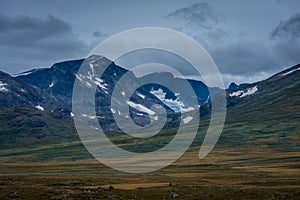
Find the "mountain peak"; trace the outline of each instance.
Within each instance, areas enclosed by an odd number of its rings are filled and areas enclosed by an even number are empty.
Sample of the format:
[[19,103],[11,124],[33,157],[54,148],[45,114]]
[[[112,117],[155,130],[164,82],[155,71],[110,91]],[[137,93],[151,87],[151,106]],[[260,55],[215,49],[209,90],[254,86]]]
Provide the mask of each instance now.
[[237,85],[236,83],[232,82],[231,82],[229,86],[225,91],[229,92],[237,90],[248,86],[249,84],[248,83],[244,83]]
[[89,56],[85,59],[90,60],[99,60],[108,61],[112,62],[112,61],[104,56],[96,54],[94,54]]
[[232,82],[231,82],[229,86],[226,90],[226,91],[230,91],[234,90],[238,88],[238,85],[236,83]]

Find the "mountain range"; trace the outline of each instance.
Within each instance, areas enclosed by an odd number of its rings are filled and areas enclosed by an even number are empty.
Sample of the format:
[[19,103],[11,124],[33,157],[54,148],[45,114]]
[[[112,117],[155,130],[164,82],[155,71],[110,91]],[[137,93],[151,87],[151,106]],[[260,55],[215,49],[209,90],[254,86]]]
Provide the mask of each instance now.
[[[86,59],[74,60],[57,63],[49,68],[34,69],[12,76],[0,71],[0,136],[7,144],[19,142],[30,142],[38,140],[49,140],[57,138],[66,139],[77,137],[72,118],[74,114],[72,110],[72,98],[73,86],[76,78],[86,90],[94,83],[97,87],[95,97],[90,99],[84,98],[85,102],[95,100],[95,105],[96,116],[83,115],[82,118],[90,118],[97,117],[100,124],[105,131],[120,131],[114,120],[113,113],[125,118],[131,117],[137,125],[145,126],[153,120],[157,120],[156,116],[151,113],[151,106],[159,105],[165,108],[167,115],[167,123],[165,127],[169,128],[176,125],[180,116],[180,111],[188,112],[200,108],[201,115],[209,114],[210,106],[210,99],[222,91],[218,88],[209,88],[201,81],[189,80],[174,77],[169,73],[154,73],[154,77],[165,80],[171,80],[170,84],[181,86],[187,81],[194,90],[194,94],[182,92],[180,95],[185,102],[179,101],[178,95],[160,84],[150,83],[139,87],[138,78],[131,72],[121,67],[101,56],[92,56]],[[285,112],[291,108],[297,110],[291,111],[299,115],[299,83],[300,63],[265,80],[250,84],[237,85],[232,83],[226,91],[228,112],[235,112],[242,116],[250,116],[258,110],[267,110]],[[111,110],[111,97],[118,82],[125,74],[129,77],[127,82],[122,87],[121,95],[129,93],[136,87],[128,103],[130,116],[115,110]],[[82,64],[86,64],[97,73],[97,67],[100,71],[104,62],[108,65],[102,76],[97,78],[94,74],[84,75],[77,72]],[[197,106],[188,100],[193,98],[197,98]],[[209,95],[209,89],[214,93]]]

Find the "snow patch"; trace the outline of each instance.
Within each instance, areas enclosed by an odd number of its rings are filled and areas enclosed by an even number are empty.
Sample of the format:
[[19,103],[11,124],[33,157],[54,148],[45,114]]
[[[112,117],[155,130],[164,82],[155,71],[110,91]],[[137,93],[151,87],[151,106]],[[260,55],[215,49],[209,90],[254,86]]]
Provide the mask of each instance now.
[[145,95],[143,95],[139,93],[136,94],[143,99],[145,99]]
[[88,71],[88,75],[87,78],[91,81],[93,81],[93,77],[90,72],[91,71]]
[[95,77],[94,83],[103,90],[104,90],[105,93],[108,94],[107,89],[108,91],[107,87],[107,84],[104,83],[104,80],[99,78]]
[[32,69],[34,70],[27,71],[17,74],[13,75],[15,76],[13,77],[24,76],[31,74],[36,71],[36,69]]
[[190,122],[193,118],[194,117],[189,116],[183,119],[184,124],[186,124]]
[[242,91],[235,91],[237,92],[230,93],[229,96],[232,97],[239,96],[244,92]]
[[146,113],[150,115],[154,115],[155,113],[155,112],[140,104],[137,104],[131,101],[128,101],[127,103],[130,107],[134,108],[139,111],[142,112]]
[[49,87],[52,88],[54,85],[53,81],[50,85],[49,83]]
[[95,116],[90,116],[86,114],[82,114],[82,117],[86,117],[90,119],[95,119],[97,117]]
[[0,92],[8,92],[8,89],[4,86],[7,86],[7,84],[2,82],[1,80],[0,83]]
[[43,111],[44,111],[44,108],[38,104],[38,105],[34,107],[40,110]]
[[[107,89],[108,91],[107,84],[104,83],[104,80],[93,76],[89,71],[87,76],[85,76],[81,74],[76,74],[76,78],[87,86],[87,87],[92,88],[92,84],[95,84],[99,87],[107,94],[108,94]],[[85,78],[90,79],[85,82],[84,83],[83,79],[87,79]],[[90,67],[93,68],[94,65],[91,65],[90,63]]]
[[89,64],[93,74],[94,74],[94,65],[93,64]]
[[258,89],[256,85],[255,87],[251,88],[248,89],[245,93],[241,95],[241,97],[245,97],[246,96],[251,95],[258,91]]
[[76,78],[82,82],[82,77],[81,79],[82,75],[81,74],[77,75],[79,74],[76,74]]
[[86,85],[91,88],[93,86],[88,82],[86,82]]
[[99,128],[92,126],[89,127],[96,130],[99,130]]
[[186,108],[181,107],[181,110],[183,113],[188,112],[195,110],[195,108],[194,107],[190,107]]
[[154,116],[152,119],[156,121],[158,120],[158,116]]
[[299,67],[295,69],[294,69],[283,74],[280,76],[285,76],[294,72],[298,70],[300,70],[300,67]]
[[166,94],[160,87],[158,90],[154,90],[153,87],[150,92],[152,94],[158,98],[158,99],[163,100],[165,99]]
[[125,96],[125,92],[123,91],[120,93],[124,96]]
[[70,116],[73,117],[75,116],[74,113],[70,112]]
[[[174,99],[176,100],[170,99],[166,99],[166,94],[160,87],[158,90],[154,90],[153,87],[150,92],[152,94],[155,96],[174,111],[177,112],[187,112],[195,110],[195,108],[193,107],[188,107],[186,108],[184,103],[178,100],[178,98]],[[180,94],[181,93],[176,93],[176,98],[178,94],[179,96]]]
[[258,90],[257,86],[253,86],[255,87],[249,88],[245,91],[239,91],[233,92],[229,94],[230,97],[234,97],[236,96],[241,98],[244,97],[251,95],[257,92]]

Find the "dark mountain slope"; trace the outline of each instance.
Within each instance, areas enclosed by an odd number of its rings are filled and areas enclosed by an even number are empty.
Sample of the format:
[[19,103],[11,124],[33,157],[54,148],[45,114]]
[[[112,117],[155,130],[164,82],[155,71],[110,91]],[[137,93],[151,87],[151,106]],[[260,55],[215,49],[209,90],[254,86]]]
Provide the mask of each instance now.
[[29,85],[24,82],[17,79],[5,73],[0,72],[0,108],[8,107],[23,106],[28,106],[43,110],[56,110],[62,108],[62,102],[57,99],[53,96],[43,91],[36,87]]
[[18,75],[16,78],[26,83],[37,87],[43,91],[48,93],[54,96],[64,102],[64,109],[70,111],[71,109],[71,105],[72,91],[75,78],[78,70],[80,66],[84,59],[74,60],[62,62],[54,64],[51,68],[47,68],[32,70]]

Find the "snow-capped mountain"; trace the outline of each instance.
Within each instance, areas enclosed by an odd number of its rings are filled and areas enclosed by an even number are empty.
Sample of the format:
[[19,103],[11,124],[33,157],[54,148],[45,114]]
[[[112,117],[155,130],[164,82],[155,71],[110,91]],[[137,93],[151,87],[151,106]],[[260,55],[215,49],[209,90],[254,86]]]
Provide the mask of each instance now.
[[[43,111],[47,111],[63,113],[73,117],[72,108],[72,92],[75,79],[82,83],[82,86],[88,89],[92,83],[97,85],[96,98],[96,111],[99,122],[103,124],[105,130],[118,130],[113,118],[113,113],[126,118],[132,117],[138,125],[147,125],[152,120],[158,120],[157,116],[152,115],[150,107],[155,104],[159,104],[165,108],[171,121],[175,115],[175,111],[166,105],[159,99],[144,87],[140,87],[132,96],[130,100],[127,104],[130,109],[130,116],[126,115],[120,111],[116,111],[111,108],[111,96],[115,86],[119,79],[126,73],[130,76],[129,81],[123,87],[122,95],[128,94],[137,81],[137,78],[131,73],[103,57],[97,57],[93,56],[85,60],[88,65],[94,66],[95,70],[103,65],[103,62],[109,62],[110,64],[103,75],[97,79],[92,73],[91,76],[85,76],[77,71],[84,60],[76,60],[63,62],[54,64],[51,68],[35,69],[19,74],[14,77],[4,73],[0,73],[0,85],[1,107],[9,107],[28,106]],[[87,118],[93,118],[97,116],[83,115],[80,117]]]
[[[65,109],[71,111],[71,104],[72,92],[75,78],[81,79],[80,74],[77,74],[79,68],[83,61],[83,59],[75,60],[62,62],[54,64],[51,68],[37,69],[28,71],[17,75],[17,79],[34,86],[54,96],[59,99],[65,103]],[[105,58],[96,58],[96,56],[92,56],[90,60],[92,62],[96,60],[101,68],[101,62],[109,62],[111,63],[106,72],[100,80],[106,82],[101,85],[98,84],[99,92],[103,91],[103,92],[107,94],[111,94],[116,83],[128,70],[118,66],[114,63],[110,61]],[[209,97],[209,93],[206,85],[199,81],[192,80],[188,80],[195,92],[200,105],[206,103]],[[153,98],[154,95],[149,90],[157,90],[162,89],[166,94],[166,99],[176,100],[171,91],[164,87],[159,86],[156,84],[149,84],[146,86],[142,88],[144,88],[141,95],[146,96]],[[181,82],[186,81],[179,78],[169,78],[173,75],[169,73],[164,73],[160,74],[158,73],[153,75],[163,78],[173,79],[172,85],[173,84],[180,88]],[[131,85],[125,85],[124,90],[131,88]],[[131,78],[137,79],[133,74]],[[88,85],[85,86],[89,87]]]
[[[82,87],[89,88],[92,84],[96,84],[97,88],[96,95],[96,111],[99,122],[103,121],[103,126],[110,130],[116,130],[117,128],[113,121],[113,113],[126,118],[130,117],[134,118],[136,123],[142,125],[148,124],[150,119],[157,120],[157,116],[151,115],[150,109],[153,104],[158,104],[164,107],[168,114],[170,120],[180,111],[186,112],[199,109],[199,105],[202,105],[208,102],[210,97],[207,86],[200,81],[188,80],[194,91],[196,96],[188,93],[175,94],[166,87],[152,83],[147,84],[138,88],[133,94],[129,102],[127,103],[130,108],[130,116],[115,110],[111,109],[111,96],[118,81],[126,73],[128,81],[122,86],[122,91],[120,91],[123,95],[128,94],[132,91],[135,86],[139,84],[139,79],[134,74],[103,57],[94,55],[84,60],[91,70],[86,75],[77,73],[84,59],[61,62],[54,64],[51,68],[37,69],[31,70],[17,75],[16,78],[21,81],[38,88],[44,92],[53,96],[59,101],[63,102],[63,111],[73,116],[72,109],[72,92],[75,79],[82,83]],[[172,74],[168,73],[156,73],[152,75],[163,80],[172,80],[171,84],[181,87],[186,80],[178,78],[174,78]],[[95,77],[97,69],[101,69],[104,63],[109,65],[101,77]],[[185,96],[186,102],[179,101],[176,95]],[[198,102],[197,105],[193,105],[188,99],[196,98]],[[97,116],[81,116],[83,117],[92,118]]]

